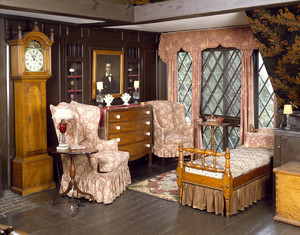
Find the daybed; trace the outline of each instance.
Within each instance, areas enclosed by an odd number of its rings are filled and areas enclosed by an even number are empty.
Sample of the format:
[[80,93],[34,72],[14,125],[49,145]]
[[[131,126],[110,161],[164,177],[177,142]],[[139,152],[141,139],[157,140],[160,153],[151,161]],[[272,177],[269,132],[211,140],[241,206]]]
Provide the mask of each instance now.
[[[181,144],[179,146],[179,158],[177,170],[177,181],[179,189],[179,204],[186,205],[217,214],[224,214],[224,203],[225,205],[226,217],[238,213],[239,210],[243,210],[250,205],[266,196],[267,189],[271,189],[272,182],[271,179],[272,161],[274,142],[274,136],[272,136],[272,130],[264,130],[258,133],[247,133],[245,146],[242,146],[232,150],[227,149],[225,153],[221,153],[209,150],[187,148],[183,148]],[[184,163],[183,151],[190,152],[191,158],[189,162]]]

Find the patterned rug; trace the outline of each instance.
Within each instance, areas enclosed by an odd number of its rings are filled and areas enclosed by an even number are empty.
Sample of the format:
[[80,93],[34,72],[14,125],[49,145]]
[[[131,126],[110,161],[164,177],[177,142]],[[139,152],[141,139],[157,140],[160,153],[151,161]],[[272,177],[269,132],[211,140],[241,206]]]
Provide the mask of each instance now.
[[178,201],[178,188],[177,183],[176,172],[177,171],[173,170],[172,171],[166,172],[153,178],[148,179],[140,182],[129,185],[129,189],[137,191],[156,197],[172,201]]
[[0,219],[28,210],[38,207],[38,205],[32,202],[25,197],[22,197],[22,196],[12,192],[11,190],[4,190],[3,193],[2,197],[0,197]]

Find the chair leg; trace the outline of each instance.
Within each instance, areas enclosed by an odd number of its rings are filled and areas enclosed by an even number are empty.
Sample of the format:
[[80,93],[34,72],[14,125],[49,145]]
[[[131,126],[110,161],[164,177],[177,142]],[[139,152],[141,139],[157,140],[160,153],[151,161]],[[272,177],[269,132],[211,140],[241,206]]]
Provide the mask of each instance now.
[[165,158],[162,158],[162,167],[165,167]]

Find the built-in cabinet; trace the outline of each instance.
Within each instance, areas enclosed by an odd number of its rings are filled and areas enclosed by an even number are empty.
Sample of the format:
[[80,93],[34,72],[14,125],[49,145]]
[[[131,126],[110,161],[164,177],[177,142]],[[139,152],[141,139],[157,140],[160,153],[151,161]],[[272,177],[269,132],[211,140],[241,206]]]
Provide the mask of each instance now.
[[134,83],[136,81],[140,81],[140,57],[139,48],[137,47],[129,47],[127,50],[127,80],[128,82],[127,91],[132,97],[135,90]]
[[290,161],[300,161],[300,128],[293,128],[290,130],[280,129],[278,128],[274,130],[275,139],[274,142],[274,167],[277,167],[286,163]]
[[72,100],[83,103],[83,48],[83,44],[79,42],[80,43],[67,43],[66,48],[66,69],[65,67],[66,73],[66,81],[65,79],[67,90],[67,102],[70,102]]

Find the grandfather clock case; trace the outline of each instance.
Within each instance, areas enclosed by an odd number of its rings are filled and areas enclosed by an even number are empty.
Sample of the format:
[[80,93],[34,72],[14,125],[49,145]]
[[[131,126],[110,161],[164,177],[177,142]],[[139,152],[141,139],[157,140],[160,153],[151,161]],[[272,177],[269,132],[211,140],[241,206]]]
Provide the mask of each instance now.
[[12,191],[22,195],[26,195],[49,188],[56,187],[53,178],[53,163],[52,159],[47,153],[47,136],[46,113],[46,82],[51,76],[51,46],[53,43],[53,33],[48,38],[44,33],[40,32],[36,24],[32,31],[23,35],[20,29],[16,39],[11,40],[7,42],[10,47],[10,77],[14,82],[15,139],[16,151],[16,155],[13,161]]

